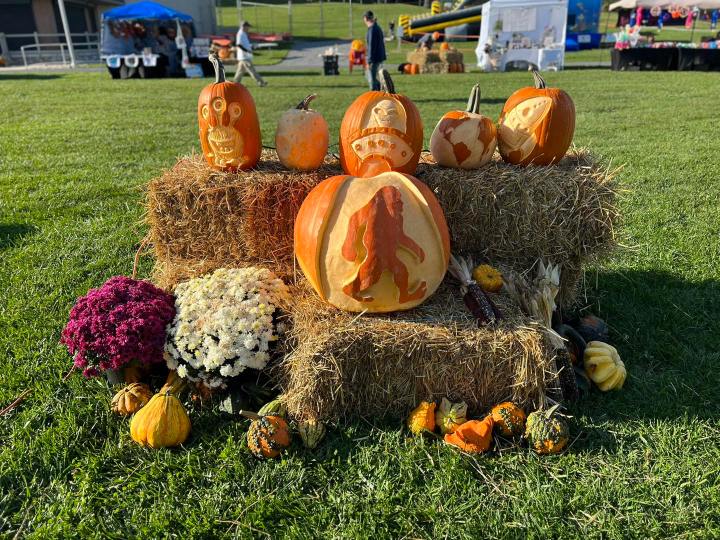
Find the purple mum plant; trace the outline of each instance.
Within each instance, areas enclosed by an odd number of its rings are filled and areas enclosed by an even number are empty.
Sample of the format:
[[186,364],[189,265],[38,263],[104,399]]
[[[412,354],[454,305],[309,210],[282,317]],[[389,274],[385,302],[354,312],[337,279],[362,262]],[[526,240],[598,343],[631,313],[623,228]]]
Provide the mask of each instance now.
[[98,376],[101,371],[110,369],[117,370],[136,362],[147,365],[162,362],[166,327],[173,319],[175,314],[174,297],[146,281],[136,280],[121,275],[110,279],[99,288],[90,290],[87,295],[79,298],[70,312],[69,320],[62,333],[61,343],[65,344],[73,357],[75,366],[81,369],[86,377]]

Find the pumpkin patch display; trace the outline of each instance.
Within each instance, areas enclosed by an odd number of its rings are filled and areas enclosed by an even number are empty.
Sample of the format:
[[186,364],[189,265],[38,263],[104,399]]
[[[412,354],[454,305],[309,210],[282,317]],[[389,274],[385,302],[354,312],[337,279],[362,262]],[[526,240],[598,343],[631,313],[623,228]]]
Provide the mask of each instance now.
[[443,212],[432,192],[416,178],[395,172],[386,172],[373,177],[336,176],[325,180],[314,188],[305,199],[296,218],[294,236],[296,257],[303,272],[322,299],[337,307],[348,311],[389,312],[409,309],[418,305],[433,294],[442,281],[448,267],[450,252],[449,233]]
[[598,341],[590,341],[584,351],[584,368],[588,376],[598,387],[602,392],[622,388],[626,378],[626,370],[625,365],[614,346]]
[[527,416],[525,436],[531,448],[539,454],[551,454],[558,453],[564,449],[569,440],[569,428],[566,422],[555,414],[558,404],[547,410],[536,411]]
[[128,385],[119,390],[112,399],[111,404],[111,410],[117,414],[124,416],[128,416],[133,414],[139,410],[148,403],[152,396],[152,392],[147,384],[137,382]]
[[254,101],[250,93],[243,85],[226,80],[223,64],[214,53],[209,58],[214,67],[216,77],[215,82],[207,86],[201,91],[198,101],[199,136],[204,156],[209,165],[214,169],[228,172],[253,168],[258,162],[261,154],[262,146],[259,123]]
[[497,405],[492,408],[491,415],[494,421],[494,427],[500,434],[506,437],[518,437],[522,435],[525,429],[526,421],[526,415],[522,408],[511,402],[504,402]]
[[327,154],[329,139],[328,124],[320,113],[309,108],[310,102],[318,96],[312,93],[294,108],[287,111],[280,118],[277,127],[275,139],[275,144],[279,160],[286,167],[298,170],[310,170],[317,169],[323,162]]
[[465,111],[452,111],[445,114],[438,123],[433,132],[430,141],[430,150],[437,163],[441,166],[468,169],[476,169],[486,164],[491,160],[497,145],[496,129],[493,121],[480,114],[480,87],[477,83],[473,88]]
[[416,170],[423,144],[423,125],[418,109],[410,99],[403,95],[395,93],[394,85],[387,70],[381,69],[378,74],[382,90],[365,92],[356,99],[345,112],[340,129],[339,145],[341,166],[347,174],[368,177],[391,171],[413,174]]
[[575,109],[573,101],[567,93],[557,88],[548,88],[538,72],[533,71],[536,86],[519,89],[509,97],[502,110],[498,124],[498,148],[503,159],[509,163],[519,165],[546,165],[556,163],[564,156],[572,141],[575,127]]

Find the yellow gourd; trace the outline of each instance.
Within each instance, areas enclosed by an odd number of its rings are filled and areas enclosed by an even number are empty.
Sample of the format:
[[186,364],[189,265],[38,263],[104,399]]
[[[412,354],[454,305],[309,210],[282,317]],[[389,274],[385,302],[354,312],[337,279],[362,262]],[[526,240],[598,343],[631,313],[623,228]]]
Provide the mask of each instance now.
[[435,412],[436,404],[433,402],[427,402],[423,401],[409,415],[407,422],[408,427],[413,434],[417,435],[425,431],[433,432],[435,428]]
[[152,396],[152,392],[146,383],[132,383],[119,390],[112,399],[111,404],[111,410],[115,413],[124,416],[128,416],[135,413],[148,403]]
[[472,274],[473,278],[484,291],[489,292],[497,292],[501,290],[503,286],[503,275],[495,268],[487,264],[483,264],[478,266],[474,269]]
[[584,353],[584,364],[585,370],[588,376],[598,387],[602,391],[606,391],[622,388],[626,378],[626,368],[617,351],[614,347],[606,343],[598,341],[591,341],[587,346]]
[[159,393],[155,394],[145,406],[136,413],[131,422],[130,429],[132,439],[139,444],[153,448],[171,447],[180,445],[185,442],[190,433],[191,425],[189,417],[177,395],[186,384],[181,380],[172,384],[166,384]]

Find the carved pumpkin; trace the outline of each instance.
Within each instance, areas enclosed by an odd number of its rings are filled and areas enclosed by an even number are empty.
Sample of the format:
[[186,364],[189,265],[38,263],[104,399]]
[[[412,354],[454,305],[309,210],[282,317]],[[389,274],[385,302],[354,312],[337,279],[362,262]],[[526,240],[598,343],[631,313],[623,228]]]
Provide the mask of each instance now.
[[511,95],[506,102],[501,113],[498,126],[498,145],[501,156],[508,163],[520,165],[547,165],[557,162],[564,156],[572,141],[575,127],[575,109],[573,101],[567,93],[557,88],[547,88],[544,81],[537,71],[533,71],[535,87],[522,88]]
[[382,68],[378,74],[383,90],[365,92],[354,101],[347,110],[341,123],[339,144],[341,166],[347,174],[367,177],[390,171],[394,171],[413,174],[416,170],[423,144],[423,127],[419,111],[409,98],[395,93],[394,86],[388,72]]
[[492,416],[488,415],[484,420],[471,420],[464,423],[459,426],[451,433],[444,435],[444,441],[449,444],[457,447],[463,451],[469,453],[482,453],[488,450],[492,443],[492,435],[494,423]]
[[313,189],[302,204],[295,222],[295,253],[301,268],[313,287],[324,300],[335,306],[348,311],[386,312],[409,309],[418,305],[431,295],[441,283],[447,269],[450,253],[449,233],[443,212],[431,190],[416,178],[396,172],[389,172],[368,178],[337,176],[325,180]]
[[309,103],[318,95],[310,94],[296,107],[283,113],[278,123],[275,140],[275,145],[280,162],[288,168],[300,170],[310,170],[317,169],[323,162],[327,153],[329,138],[328,125],[322,115],[316,111],[309,109]]
[[474,85],[465,111],[452,111],[445,114],[439,121],[432,134],[430,141],[430,150],[437,163],[442,166],[466,169],[477,169],[491,160],[497,144],[495,125],[490,119],[480,114],[479,110],[480,98],[480,85]]
[[227,171],[245,170],[254,167],[259,160],[261,152],[261,134],[255,104],[249,91],[241,84],[226,81],[223,65],[215,54],[211,54],[209,58],[215,68],[216,78],[215,82],[205,87],[200,94],[198,101],[199,136],[204,156],[211,167],[218,170]]

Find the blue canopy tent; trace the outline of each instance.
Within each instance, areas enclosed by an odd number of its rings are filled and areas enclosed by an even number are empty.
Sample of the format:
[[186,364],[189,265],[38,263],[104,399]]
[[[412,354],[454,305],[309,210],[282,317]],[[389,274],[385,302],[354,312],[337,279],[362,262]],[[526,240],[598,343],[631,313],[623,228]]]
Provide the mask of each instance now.
[[102,17],[103,21],[118,20],[157,20],[162,21],[179,20],[183,22],[191,23],[193,18],[189,15],[152,1],[141,1],[135,3],[123,5],[109,10],[103,13]]

